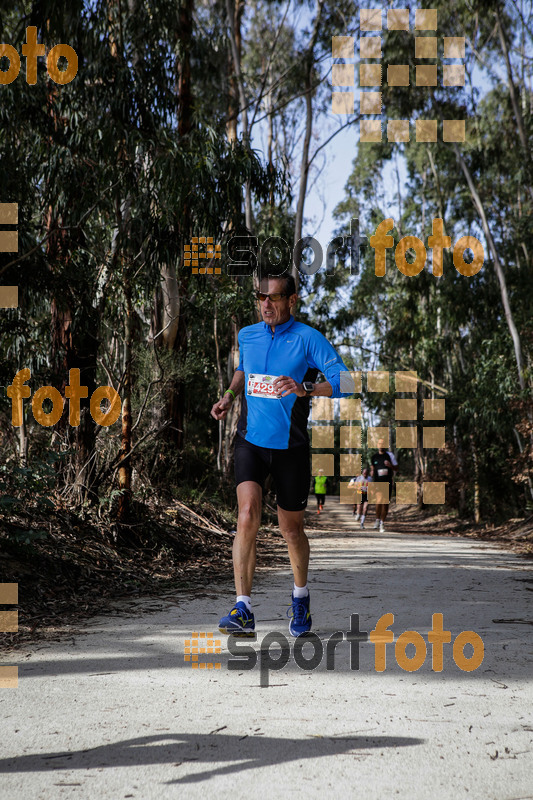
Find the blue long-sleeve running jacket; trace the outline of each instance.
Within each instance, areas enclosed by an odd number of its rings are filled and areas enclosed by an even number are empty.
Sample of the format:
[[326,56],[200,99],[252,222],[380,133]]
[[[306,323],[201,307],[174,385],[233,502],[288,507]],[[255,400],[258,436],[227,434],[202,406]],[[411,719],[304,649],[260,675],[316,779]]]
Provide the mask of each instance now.
[[333,347],[321,333],[309,326],[299,322],[291,315],[287,322],[276,326],[274,333],[266,322],[262,322],[243,328],[239,333],[240,362],[237,369],[244,371],[245,379],[242,408],[237,430],[240,435],[253,444],[266,448],[281,449],[308,444],[307,422],[311,399],[290,394],[279,399],[251,396],[248,392],[249,375],[258,374],[276,376],[285,375],[300,383],[304,381],[315,382],[320,371],[333,388],[332,397],[341,397],[349,394],[340,390],[340,373],[348,370]]

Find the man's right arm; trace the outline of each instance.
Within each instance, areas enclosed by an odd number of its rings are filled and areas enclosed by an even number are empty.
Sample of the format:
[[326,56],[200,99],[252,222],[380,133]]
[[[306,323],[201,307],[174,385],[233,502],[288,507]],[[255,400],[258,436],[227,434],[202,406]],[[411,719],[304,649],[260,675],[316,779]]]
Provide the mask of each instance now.
[[[233,402],[233,396],[227,391],[220,400],[217,401],[213,406],[211,410],[211,415],[217,420],[221,420],[225,418]],[[245,376],[244,371],[237,369],[235,372],[229,388],[233,392],[236,397],[244,390]]]

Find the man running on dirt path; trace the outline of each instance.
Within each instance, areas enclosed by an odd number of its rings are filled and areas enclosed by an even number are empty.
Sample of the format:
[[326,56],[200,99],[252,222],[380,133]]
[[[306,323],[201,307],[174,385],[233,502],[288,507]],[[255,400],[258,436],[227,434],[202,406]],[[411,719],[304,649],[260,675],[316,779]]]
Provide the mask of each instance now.
[[373,456],[371,460],[371,475],[374,482],[384,482],[388,483],[388,495],[389,503],[376,504],[376,520],[373,528],[379,527],[380,533],[384,533],[385,529],[384,525],[392,496],[393,477],[398,468],[397,460],[390,450],[385,449],[385,440],[382,438],[378,440],[378,450]]
[[[235,444],[235,471],[238,505],[238,524],[233,546],[233,563],[237,598],[234,607],[219,622],[220,632],[253,635],[255,624],[251,603],[251,592],[256,560],[256,538],[261,518],[262,496],[265,478],[270,472],[276,485],[279,530],[287,543],[294,581],[289,632],[295,637],[308,632],[312,624],[308,586],[309,543],[303,526],[311,476],[307,424],[311,397],[340,397],[349,393],[340,390],[340,373],[348,371],[340,357],[322,334],[309,326],[295,320],[291,313],[298,300],[293,276],[284,276],[261,281],[261,291],[257,293],[263,322],[243,328],[239,333],[240,363],[224,396],[214,404],[210,414],[217,420],[223,419],[236,396],[245,389]],[[319,371],[327,378],[324,382],[315,383]]]

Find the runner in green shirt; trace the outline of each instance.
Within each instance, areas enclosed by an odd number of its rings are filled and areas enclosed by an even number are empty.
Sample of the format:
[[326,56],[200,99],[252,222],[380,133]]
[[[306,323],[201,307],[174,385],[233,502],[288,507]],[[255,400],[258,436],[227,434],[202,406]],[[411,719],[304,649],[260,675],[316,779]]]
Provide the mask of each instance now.
[[327,485],[327,478],[324,474],[324,470],[319,468],[319,472],[315,479],[315,494],[317,502],[317,513],[320,514],[323,509],[323,506],[325,501]]

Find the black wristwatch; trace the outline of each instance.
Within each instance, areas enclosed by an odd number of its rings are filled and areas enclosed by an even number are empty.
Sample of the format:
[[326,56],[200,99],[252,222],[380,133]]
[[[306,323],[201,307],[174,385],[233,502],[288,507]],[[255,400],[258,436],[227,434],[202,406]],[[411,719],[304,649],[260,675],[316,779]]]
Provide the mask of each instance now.
[[302,384],[303,388],[306,393],[306,396],[310,396],[310,395],[314,390],[315,387],[313,383],[308,381],[304,381]]

